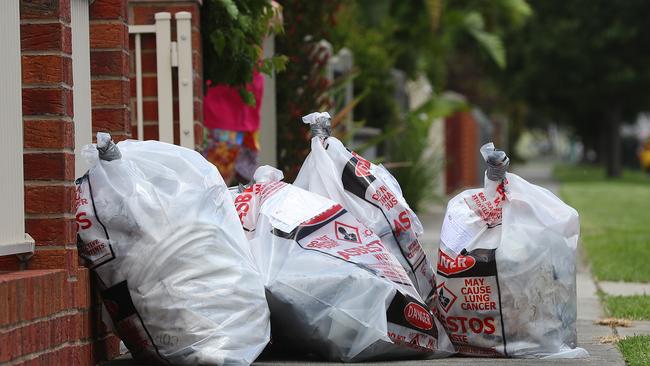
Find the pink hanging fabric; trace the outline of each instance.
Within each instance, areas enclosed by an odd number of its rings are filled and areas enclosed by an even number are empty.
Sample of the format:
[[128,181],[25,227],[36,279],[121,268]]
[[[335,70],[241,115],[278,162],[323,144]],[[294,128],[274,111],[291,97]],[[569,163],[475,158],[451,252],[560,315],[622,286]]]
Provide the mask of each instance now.
[[204,110],[204,126],[210,129],[216,128],[224,130],[252,132],[258,130],[260,125],[260,111],[262,102],[264,87],[264,78],[261,73],[255,72],[252,83],[246,87],[252,92],[256,101],[256,106],[248,106],[241,98],[237,89],[226,85],[209,86],[203,102]]

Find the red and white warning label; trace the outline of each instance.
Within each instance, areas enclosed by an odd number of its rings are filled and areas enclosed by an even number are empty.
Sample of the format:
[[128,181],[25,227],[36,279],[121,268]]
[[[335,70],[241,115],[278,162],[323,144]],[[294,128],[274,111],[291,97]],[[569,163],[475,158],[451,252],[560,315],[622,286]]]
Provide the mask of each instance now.
[[453,257],[440,250],[436,277],[437,309],[436,314],[449,333],[451,339],[461,354],[477,356],[506,356],[503,329],[501,318],[501,311],[497,269],[495,258],[495,250],[478,249],[471,252]]
[[434,274],[433,269],[419,241],[415,226],[416,216],[401,197],[398,187],[392,186],[391,179],[387,179],[390,174],[378,166],[374,165],[359,155],[353,152],[342,172],[341,181],[345,190],[370,204],[381,211],[391,232],[378,233],[383,243],[393,242],[398,251],[397,255],[403,257],[402,264],[422,297],[426,300],[430,298],[433,293],[433,282]]
[[77,246],[79,255],[86,260],[90,268],[93,269],[115,258],[106,229],[100,220],[95,209],[90,181],[87,174],[76,180],[75,200],[76,220],[77,231],[84,240],[78,240]]

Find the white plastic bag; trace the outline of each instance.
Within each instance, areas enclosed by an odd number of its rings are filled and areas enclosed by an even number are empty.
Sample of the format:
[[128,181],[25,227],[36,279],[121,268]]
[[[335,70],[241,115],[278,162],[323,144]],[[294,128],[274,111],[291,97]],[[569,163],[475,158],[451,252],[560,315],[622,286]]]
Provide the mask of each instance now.
[[265,165],[255,172],[255,184],[236,194],[235,205],[252,247],[253,254],[264,277],[271,314],[273,339],[297,353],[315,353],[330,360],[350,362],[383,359],[444,357],[453,353],[453,348],[444,330],[415,290],[404,270],[375,234],[338,204],[328,199],[280,181],[282,173]]
[[482,147],[481,151],[488,164],[484,188],[464,191],[450,200],[442,227],[437,275],[437,315],[447,329],[459,353],[472,356],[539,358],[549,357],[560,358],[586,357],[586,351],[576,347],[576,250],[579,233],[579,218],[577,212],[544,188],[529,183],[515,174],[507,173],[508,159],[502,151],[496,151],[491,143]]
[[302,118],[304,122],[310,124],[314,136],[311,141],[311,151],[303,164],[294,184],[299,187],[341,203],[343,207],[360,220],[380,237],[383,243],[397,258],[406,271],[421,297],[430,304],[433,294],[435,276],[431,263],[427,257],[418,239],[422,232],[422,225],[403,197],[400,186],[392,175],[381,165],[375,165],[357,154],[348,150],[339,140],[329,135],[329,114],[316,112]]
[[104,304],[111,316],[114,327],[135,358],[146,363],[189,365],[251,364],[270,340],[270,316],[260,275],[253,262],[248,242],[239,222],[226,186],[215,167],[193,150],[157,141],[125,141],[113,145],[109,135],[99,133],[97,146],[87,145],[83,152],[91,166],[89,172],[77,181],[79,250],[99,279]]

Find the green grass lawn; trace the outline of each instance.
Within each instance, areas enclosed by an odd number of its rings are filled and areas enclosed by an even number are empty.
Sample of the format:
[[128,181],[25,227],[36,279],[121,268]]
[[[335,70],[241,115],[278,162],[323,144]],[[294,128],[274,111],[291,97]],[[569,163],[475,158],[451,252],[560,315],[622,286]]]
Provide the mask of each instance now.
[[561,192],[562,198],[579,212],[581,220],[581,242],[591,264],[593,273],[598,280],[605,280],[639,282],[650,282],[650,177],[640,172],[626,171],[622,178],[614,180],[607,180],[602,169],[582,166],[557,166],[554,172],[556,178],[562,183]]
[[650,336],[635,336],[623,339],[618,342],[618,346],[624,356],[627,365],[632,366],[645,366],[650,365]]
[[[635,320],[650,320],[650,296],[612,296],[600,293],[600,298],[604,305],[607,315],[616,318],[623,318]],[[618,346],[628,365],[632,366],[641,365],[650,365],[650,336],[636,336],[623,339],[618,342]]]
[[[642,172],[626,171],[620,179],[606,179],[603,169],[581,166],[557,166],[554,172],[555,177],[562,183],[560,193],[565,201],[576,209],[580,215],[581,235],[581,243],[591,265],[591,270],[598,280],[650,282],[650,212],[650,177]],[[609,316],[636,320],[650,320],[650,296],[612,296],[601,293],[601,299]],[[650,365],[650,336],[636,336],[619,340],[618,345],[627,365],[633,366]]]
[[601,167],[589,165],[557,165],[554,169],[554,177],[561,182],[574,183],[613,182],[623,183],[646,184],[650,183],[650,176],[638,170],[624,170],[622,178],[608,179],[605,174],[605,170]]
[[[581,243],[591,264],[592,271],[598,280],[650,282],[650,203],[650,177],[640,172],[626,171],[621,179],[611,180],[606,178],[603,169],[581,166],[557,166],[554,171],[555,178],[562,182],[561,197],[569,204],[578,210],[581,220]],[[601,294],[601,299],[609,316],[637,320],[650,320],[650,296],[632,296],[626,297]],[[636,336],[623,339],[617,343],[628,365],[633,366],[650,365],[650,336]]]
[[605,310],[610,317],[629,319],[634,320],[650,320],[650,296],[618,296],[602,295],[601,299],[605,306]]

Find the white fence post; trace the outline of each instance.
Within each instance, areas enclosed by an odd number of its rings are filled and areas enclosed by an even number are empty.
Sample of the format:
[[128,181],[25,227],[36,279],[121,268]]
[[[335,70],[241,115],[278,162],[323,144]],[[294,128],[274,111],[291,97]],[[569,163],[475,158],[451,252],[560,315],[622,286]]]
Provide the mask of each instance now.
[[[275,72],[272,76],[264,75],[265,84],[262,104],[261,109],[260,144],[259,164],[277,166],[277,153],[276,149],[277,145],[276,88]],[[263,48],[264,58],[272,57],[274,54],[274,35],[269,35],[264,41]]]
[[22,82],[21,75],[20,16],[19,11],[20,5],[18,0],[2,0],[0,4],[0,40],[3,48],[0,54],[0,66],[3,70],[0,74],[0,111],[2,111],[2,122],[0,122],[0,168],[2,182],[0,186],[0,256],[34,251],[34,242],[29,235],[25,233],[24,209],[23,150]]
[[174,143],[173,126],[173,103],[171,61],[171,28],[170,24],[171,16],[170,12],[160,12],[155,14],[156,46],[157,70],[157,92],[159,140],[165,142],[170,143]]
[[137,138],[140,140],[144,140],[144,132],[143,109],[143,98],[142,81],[142,77],[141,34],[136,32],[135,37],[135,56],[136,78],[136,112],[137,134]]
[[191,12],[177,12],[175,16],[177,27],[178,61],[178,77],[179,99],[179,119],[180,145],[192,149],[195,147],[194,133],[193,78],[192,61]]
[[136,116],[137,138],[140,140],[144,140],[144,128],[143,105],[142,65],[142,49],[141,38],[142,34],[156,34],[156,25],[129,25],[129,33],[134,35],[135,59],[136,100]]

